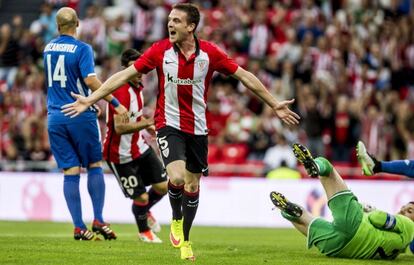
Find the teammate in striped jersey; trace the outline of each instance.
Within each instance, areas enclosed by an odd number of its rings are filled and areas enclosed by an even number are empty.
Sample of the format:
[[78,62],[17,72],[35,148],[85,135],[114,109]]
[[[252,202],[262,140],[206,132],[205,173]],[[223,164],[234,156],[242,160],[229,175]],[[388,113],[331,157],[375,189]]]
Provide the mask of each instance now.
[[[149,211],[151,207],[157,203],[167,192],[167,179],[165,171],[159,159],[154,151],[145,141],[140,131],[153,126],[153,119],[146,119],[142,116],[144,101],[142,91],[141,76],[139,75],[122,86],[113,93],[120,103],[126,107],[129,111],[121,115],[116,115],[115,106],[108,105],[107,112],[107,126],[108,130],[105,138],[103,154],[106,161],[116,177],[125,196],[133,200],[132,209],[139,232],[138,236],[143,242],[156,243],[162,242],[154,232],[159,232],[160,227]],[[140,53],[133,49],[129,49],[124,51],[121,57],[122,66],[127,67],[140,57]],[[147,193],[146,186],[152,186]]]
[[[79,188],[80,172],[80,167],[86,167],[88,171],[88,190],[91,197],[94,213],[93,231],[101,234],[107,239],[116,239],[115,234],[104,221],[102,215],[105,193],[105,186],[101,164],[102,157],[100,131],[98,126],[96,109],[91,107],[73,120],[61,114],[61,106],[74,101],[70,93],[74,92],[89,95],[89,89],[96,90],[101,84],[94,71],[93,52],[91,46],[76,39],[76,29],[79,23],[76,13],[72,8],[64,7],[57,12],[56,20],[60,35],[45,46],[44,53],[44,65],[47,89],[48,131],[51,149],[59,168],[63,169],[64,175],[64,194],[74,225],[74,239],[79,240],[91,240],[95,238],[93,233],[89,230],[83,221]],[[127,110],[121,105],[117,104],[116,112],[123,113]],[[112,102],[116,101],[111,95],[104,98]]]
[[201,175],[208,175],[207,154],[207,137],[208,131],[206,119],[206,106],[207,92],[212,76],[215,71],[235,77],[271,108],[274,114],[287,124],[292,125],[299,123],[299,116],[288,108],[295,100],[277,101],[254,75],[241,67],[215,44],[196,38],[195,32],[200,19],[199,9],[194,5],[186,3],[181,3],[174,5],[168,17],[168,26],[169,38],[155,43],[131,66],[115,74],[104,83],[101,88],[88,97],[72,94],[78,100],[74,103],[65,105],[62,110],[67,116],[76,117],[96,101],[119,87],[139,74],[145,74],[154,69],[157,71],[159,92],[155,114],[155,123],[157,131],[157,139],[169,177],[168,190],[172,212],[172,219],[170,241],[174,247],[180,248],[182,259],[195,260],[189,237],[191,227],[197,211],[199,199],[199,186]]

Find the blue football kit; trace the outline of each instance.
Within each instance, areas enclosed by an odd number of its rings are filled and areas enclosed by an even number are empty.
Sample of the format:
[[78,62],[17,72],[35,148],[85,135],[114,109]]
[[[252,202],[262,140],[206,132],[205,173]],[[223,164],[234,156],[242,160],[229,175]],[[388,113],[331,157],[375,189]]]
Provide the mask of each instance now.
[[87,96],[89,95],[90,91],[83,79],[89,76],[95,75],[94,67],[93,52],[91,46],[68,35],[61,35],[47,44],[44,50],[44,61],[47,91],[48,129],[51,148],[59,168],[68,168],[76,166],[81,166],[86,167],[90,164],[102,160],[101,141],[99,126],[97,122],[96,110],[91,108],[74,118],[66,117],[61,111],[61,107],[66,104],[74,102],[76,100],[71,96],[71,92]]

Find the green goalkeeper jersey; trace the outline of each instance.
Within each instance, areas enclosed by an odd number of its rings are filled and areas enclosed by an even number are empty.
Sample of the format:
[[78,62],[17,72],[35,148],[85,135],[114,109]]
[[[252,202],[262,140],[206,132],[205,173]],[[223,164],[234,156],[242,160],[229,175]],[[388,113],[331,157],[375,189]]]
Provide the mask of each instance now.
[[[405,216],[401,215],[395,215],[396,220],[395,225],[391,230],[387,230],[377,227],[380,226],[374,222],[375,218],[382,218],[382,220],[388,217],[386,213],[378,211],[375,211],[363,214],[362,222],[354,236],[335,256],[340,257],[363,259],[377,258],[378,259],[395,259],[399,254],[404,252],[414,237],[414,222]],[[382,227],[384,225],[383,221],[381,225]]]

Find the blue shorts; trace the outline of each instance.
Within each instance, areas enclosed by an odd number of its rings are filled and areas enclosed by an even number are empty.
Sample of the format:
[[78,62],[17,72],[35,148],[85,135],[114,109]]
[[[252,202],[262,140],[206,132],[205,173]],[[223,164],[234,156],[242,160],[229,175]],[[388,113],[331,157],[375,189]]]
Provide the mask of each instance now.
[[49,139],[52,153],[54,156],[59,168],[65,169],[73,167],[80,166],[87,168],[89,164],[97,162],[102,160],[102,149],[100,132],[97,119],[92,121],[83,121],[82,123],[62,124],[49,124],[48,129]]

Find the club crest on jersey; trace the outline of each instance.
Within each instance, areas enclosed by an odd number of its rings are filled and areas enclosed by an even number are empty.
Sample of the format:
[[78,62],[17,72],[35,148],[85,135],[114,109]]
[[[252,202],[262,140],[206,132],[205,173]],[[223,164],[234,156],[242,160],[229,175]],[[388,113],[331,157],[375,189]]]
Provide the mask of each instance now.
[[131,196],[133,195],[134,191],[132,188],[128,188],[127,190],[126,188],[127,193]]
[[162,153],[165,158],[167,158],[169,155],[169,148],[166,148],[162,150]]
[[201,60],[197,62],[196,63],[196,64],[200,71],[203,71],[207,65],[208,61],[207,63],[207,60]]

